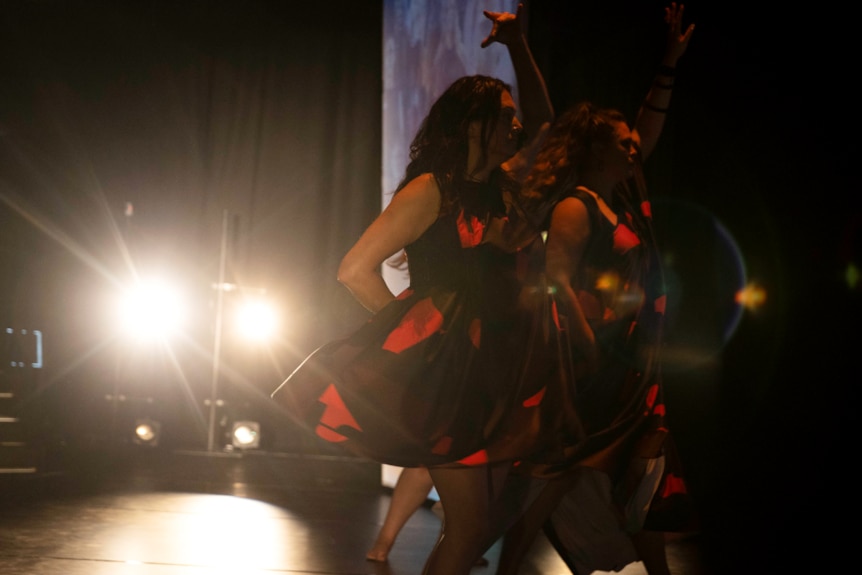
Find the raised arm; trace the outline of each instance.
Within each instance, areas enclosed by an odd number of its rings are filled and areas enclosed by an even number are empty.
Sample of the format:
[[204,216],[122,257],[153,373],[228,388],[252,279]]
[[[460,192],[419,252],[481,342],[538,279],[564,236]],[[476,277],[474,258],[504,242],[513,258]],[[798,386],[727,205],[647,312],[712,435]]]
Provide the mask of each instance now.
[[690,24],[683,33],[682,24],[684,5],[673,2],[665,10],[665,21],[667,25],[667,46],[660,67],[651,87],[637,115],[634,130],[640,139],[641,157],[645,160],[655,148],[663,128],[666,115],[669,108],[674,80],[677,61],[685,52],[694,30],[694,24]]
[[494,23],[491,32],[481,43],[482,49],[495,42],[501,43],[507,47],[516,76],[519,105],[522,117],[522,123],[529,138],[534,138],[540,131],[542,125],[553,121],[554,113],[544,80],[532,55],[522,28],[522,18],[523,4],[519,4],[516,14],[484,11],[484,15]]

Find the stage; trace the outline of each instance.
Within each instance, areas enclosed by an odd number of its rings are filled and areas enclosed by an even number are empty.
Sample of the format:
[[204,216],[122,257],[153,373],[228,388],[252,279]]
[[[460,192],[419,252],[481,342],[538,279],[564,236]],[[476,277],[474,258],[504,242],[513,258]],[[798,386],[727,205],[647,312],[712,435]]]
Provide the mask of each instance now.
[[[391,490],[381,484],[380,466],[363,460],[333,456],[302,456],[274,453],[219,453],[124,449],[120,451],[71,454],[62,471],[41,475],[0,475],[3,494],[0,499],[0,571],[6,575],[180,575],[203,574],[259,575],[276,573],[331,575],[408,575],[419,574],[439,532],[440,522],[429,504],[414,515],[403,530],[386,564],[369,562],[364,558],[386,513]],[[668,543],[668,555],[673,575],[700,575],[697,536]],[[563,575],[570,573],[545,539],[538,540],[523,568],[522,574]],[[495,572],[499,551],[499,542],[486,555],[490,565],[473,570],[490,575]]]

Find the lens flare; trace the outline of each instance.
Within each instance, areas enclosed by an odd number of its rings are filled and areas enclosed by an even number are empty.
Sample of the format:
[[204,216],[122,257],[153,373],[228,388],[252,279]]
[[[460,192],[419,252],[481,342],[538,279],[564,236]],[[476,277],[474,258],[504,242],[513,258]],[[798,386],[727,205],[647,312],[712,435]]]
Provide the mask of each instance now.
[[755,311],[766,303],[766,290],[755,283],[750,283],[741,290],[737,292],[735,300],[738,304],[751,311]]

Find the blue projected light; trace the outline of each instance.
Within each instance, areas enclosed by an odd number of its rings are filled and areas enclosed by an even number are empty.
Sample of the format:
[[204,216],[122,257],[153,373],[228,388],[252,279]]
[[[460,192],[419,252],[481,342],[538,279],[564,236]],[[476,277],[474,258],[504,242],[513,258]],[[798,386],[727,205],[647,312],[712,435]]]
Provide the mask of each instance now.
[[[748,279],[742,252],[729,230],[716,218],[713,223],[717,238],[720,240],[720,248],[724,251],[726,262],[726,271],[732,284],[737,286],[736,293],[742,291],[748,283]],[[727,318],[724,328],[723,337],[725,342],[730,340],[741,322],[745,308],[734,301],[725,303]]]
[[36,369],[41,369],[43,365],[42,331],[38,330],[16,329],[7,326],[6,331],[6,342],[3,348],[8,355],[4,360],[8,365],[14,368],[24,368],[28,367]]

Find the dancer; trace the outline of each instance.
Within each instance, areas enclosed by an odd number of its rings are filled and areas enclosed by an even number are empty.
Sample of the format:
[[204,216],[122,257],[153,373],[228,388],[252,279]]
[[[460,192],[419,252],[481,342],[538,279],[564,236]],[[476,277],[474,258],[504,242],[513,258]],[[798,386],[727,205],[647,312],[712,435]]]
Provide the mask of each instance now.
[[391,500],[383,523],[371,548],[365,555],[368,560],[379,562],[386,562],[390,551],[399,533],[411,516],[428,500],[429,494],[433,487],[433,481],[427,468],[421,467],[409,467],[402,470],[393,489]]
[[[428,469],[424,467],[415,467],[402,470],[393,489],[392,498],[383,523],[371,548],[366,554],[366,558],[371,561],[384,562],[388,560],[389,552],[403,526],[427,499],[434,485]],[[492,32],[482,41],[481,47],[484,48],[496,42],[516,47],[512,54],[513,59],[521,68],[534,69],[534,65],[527,61],[529,55],[520,26],[520,14],[502,13],[483,11],[484,16],[493,22]],[[530,154],[520,154],[517,170],[514,161],[510,161],[507,165],[515,174],[516,179],[524,178],[529,167]],[[545,103],[538,101],[533,107],[550,107],[543,93],[532,97],[544,99]],[[487,559],[481,558],[476,563],[482,565],[487,564]],[[540,140],[536,137],[532,146],[536,146]],[[438,501],[437,507],[442,508]]]
[[[491,531],[490,510],[513,461],[536,450],[546,430],[540,425],[547,409],[556,409],[560,402],[546,400],[563,389],[549,388],[548,340],[555,334],[531,328],[521,291],[519,249],[537,240],[537,232],[513,205],[520,186],[511,168],[530,164],[517,154],[525,131],[534,136],[553,114],[541,77],[520,31],[520,5],[514,17],[494,13],[493,39],[507,46],[515,68],[524,119],[522,127],[509,87],[501,80],[479,75],[457,79],[432,106],[411,145],[410,162],[391,202],[343,259],[338,278],[374,316],[348,338],[328,343],[308,357],[272,395],[288,413],[323,438],[373,460],[404,467],[428,467],[445,512],[441,535],[424,568],[425,575],[456,575],[469,573]],[[396,298],[378,273],[381,263],[403,248],[407,254],[411,286]]]
[[[415,512],[428,501],[430,493],[434,486],[431,476],[427,468],[421,467],[410,467],[402,469],[393,489],[390,503],[383,523],[372,546],[366,553],[366,558],[371,561],[380,562],[387,562],[389,553],[400,531]],[[444,510],[438,500],[432,508],[442,519]],[[477,566],[486,566],[488,562],[487,558],[481,557],[475,561]]]
[[693,25],[682,31],[683,6],[672,4],[666,10],[669,44],[659,72],[638,114],[634,129],[630,129],[622,113],[583,102],[565,113],[555,123],[525,186],[525,196],[536,202],[551,196],[560,197],[547,224],[546,271],[556,290],[561,319],[567,326],[576,371],[577,405],[588,439],[570,446],[569,469],[545,470],[551,478],[521,519],[505,537],[498,574],[514,574],[539,528],[543,528],[573,573],[585,574],[597,570],[618,570],[640,558],[651,575],[668,575],[662,533],[650,531],[650,511],[657,515],[654,499],[679,497],[684,487],[665,425],[661,389],[660,352],[665,293],[641,164],[655,147],[668,109],[677,60],[685,51],[693,31]]

